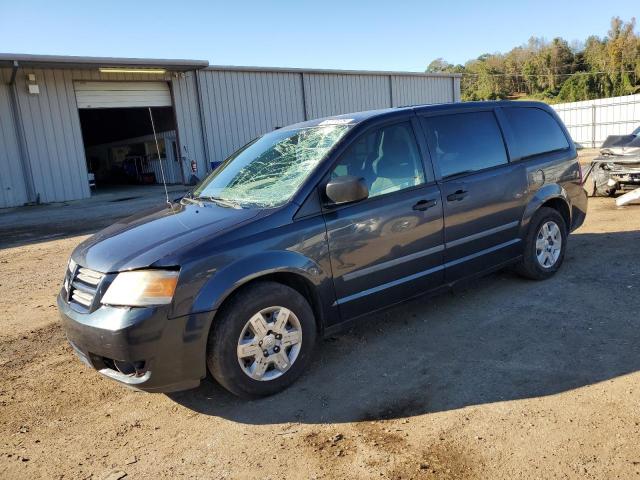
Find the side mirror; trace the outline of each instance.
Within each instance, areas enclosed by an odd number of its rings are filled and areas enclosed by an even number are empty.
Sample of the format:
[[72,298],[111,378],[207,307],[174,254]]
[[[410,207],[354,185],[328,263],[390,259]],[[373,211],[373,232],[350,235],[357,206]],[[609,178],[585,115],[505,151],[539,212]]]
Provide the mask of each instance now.
[[325,191],[328,198],[333,204],[341,204],[353,202],[365,199],[369,196],[368,188],[362,178],[353,176],[342,176],[332,179],[327,183]]

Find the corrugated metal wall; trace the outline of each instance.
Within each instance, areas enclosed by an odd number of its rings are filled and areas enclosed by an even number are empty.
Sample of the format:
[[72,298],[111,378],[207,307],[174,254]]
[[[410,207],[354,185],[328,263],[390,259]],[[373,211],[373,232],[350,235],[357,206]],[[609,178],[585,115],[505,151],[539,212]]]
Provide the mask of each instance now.
[[21,165],[18,136],[10,99],[10,86],[6,85],[9,78],[10,72],[0,70],[0,207],[20,205],[27,202],[27,196],[23,170]]
[[390,88],[389,77],[384,75],[322,74],[315,74],[304,74],[304,81],[308,118],[310,119],[345,113],[377,109],[390,107]]
[[176,115],[180,154],[185,179],[189,179],[191,175],[190,162],[194,159],[198,166],[198,175],[201,179],[208,169],[205,150],[205,138],[201,126],[201,120],[200,103],[197,92],[196,76],[195,72],[187,72],[172,79],[174,102],[174,107]]
[[[88,197],[90,193],[88,183],[81,133],[72,81],[73,72],[68,70],[43,70],[26,69],[19,71],[16,80],[18,103],[25,139],[27,160],[32,172],[34,193],[43,202],[63,201]],[[27,91],[27,83],[26,74],[36,74],[36,82],[41,93],[31,96]]]
[[399,76],[395,75],[391,77],[393,92],[393,107],[421,104],[444,103],[449,103],[455,101],[455,89],[453,78],[446,77],[422,76]]
[[[126,81],[163,80],[172,82],[175,100],[177,120],[182,148],[181,154],[199,161],[201,172],[205,171],[203,136],[199,126],[198,104],[193,73],[181,76],[120,73],[116,74],[101,74],[98,70],[20,68],[16,77],[17,100],[26,144],[26,160],[33,174],[34,198],[27,199],[17,147],[15,119],[10,115],[9,88],[6,84],[11,70],[2,69],[3,80],[0,92],[0,110],[2,126],[0,142],[0,166],[2,170],[0,208],[21,205],[28,201],[35,201],[37,195],[42,203],[86,198],[90,196],[80,122],[74,88],[74,81]],[[35,74],[40,93],[36,95],[28,94],[27,74]]]
[[274,129],[304,120],[302,86],[299,75],[290,73],[220,71],[211,70],[198,72],[202,94],[201,102],[210,162],[220,162],[231,153],[257,136]]
[[[138,81],[163,80],[171,83],[176,117],[181,163],[187,179],[190,175],[190,160],[196,160],[198,168],[198,176],[202,178],[210,168],[209,162],[221,161],[236,149],[257,136],[282,126],[308,119],[348,112],[422,103],[443,103],[459,100],[459,78],[379,73],[346,73],[321,71],[241,69],[219,67],[177,74],[156,75],[124,73],[103,74],[93,69],[42,69],[20,68],[16,80],[21,123],[26,145],[25,162],[33,175],[34,197],[28,200],[17,148],[16,126],[9,114],[8,87],[4,86],[9,70],[2,71],[5,77],[0,94],[1,131],[0,146],[0,165],[2,171],[0,207],[18,205],[39,196],[41,202],[50,202],[87,198],[90,194],[81,130],[73,81]],[[29,95],[27,76],[30,72],[34,74],[41,94]]]
[[460,83],[458,78],[420,75],[403,75],[364,73],[335,73],[311,71],[268,71],[235,69],[226,71],[223,67],[200,70],[197,74],[200,83],[202,112],[205,129],[205,140],[209,161],[220,162],[235,150],[254,138],[282,126],[305,120],[344,113],[423,103],[446,103],[459,100]]

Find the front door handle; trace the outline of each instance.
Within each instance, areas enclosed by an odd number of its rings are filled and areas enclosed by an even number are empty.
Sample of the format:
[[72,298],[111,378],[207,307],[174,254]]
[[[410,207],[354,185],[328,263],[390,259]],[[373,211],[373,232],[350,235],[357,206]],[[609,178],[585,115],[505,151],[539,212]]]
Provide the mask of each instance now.
[[424,199],[419,201],[414,205],[412,206],[413,210],[422,211],[424,211],[437,205],[437,200],[433,199],[425,200]]
[[464,190],[457,190],[456,192],[447,196],[447,200],[450,201],[460,201],[464,199],[464,198],[468,196],[468,192]]

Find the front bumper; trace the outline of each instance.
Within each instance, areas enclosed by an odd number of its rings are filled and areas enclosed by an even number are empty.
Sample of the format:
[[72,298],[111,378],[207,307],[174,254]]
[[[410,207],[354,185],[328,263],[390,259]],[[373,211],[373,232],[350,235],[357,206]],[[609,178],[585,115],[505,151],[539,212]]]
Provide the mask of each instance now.
[[[206,345],[210,325],[214,312],[207,312],[168,319],[168,307],[128,308],[103,306],[90,313],[82,313],[72,309],[62,293],[57,300],[64,330],[71,345],[82,361],[102,374],[135,389],[151,392],[171,392],[197,387],[206,374]],[[127,365],[135,366],[134,371],[129,372]]]

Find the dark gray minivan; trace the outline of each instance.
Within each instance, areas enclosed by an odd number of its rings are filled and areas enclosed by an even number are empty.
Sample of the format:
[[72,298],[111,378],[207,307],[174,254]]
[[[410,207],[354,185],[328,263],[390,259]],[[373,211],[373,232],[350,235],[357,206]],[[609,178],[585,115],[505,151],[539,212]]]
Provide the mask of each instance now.
[[189,194],[169,206],[122,220],[78,245],[72,255],[57,302],[68,339],[80,358],[97,371],[126,385],[147,391],[166,392],[196,387],[209,371],[220,384],[237,395],[252,397],[273,394],[293,382],[309,362],[317,337],[335,331],[349,321],[421,294],[431,293],[511,264],[525,277],[538,280],[548,278],[560,268],[567,246],[568,234],[584,222],[587,203],[575,146],[555,112],[544,104],[532,102],[484,102],[409,107],[357,113],[300,123],[270,132],[239,149]]

